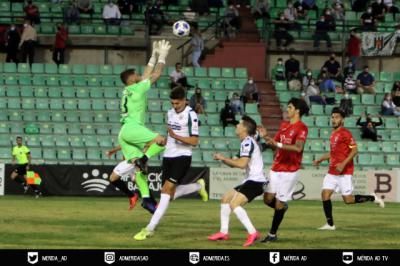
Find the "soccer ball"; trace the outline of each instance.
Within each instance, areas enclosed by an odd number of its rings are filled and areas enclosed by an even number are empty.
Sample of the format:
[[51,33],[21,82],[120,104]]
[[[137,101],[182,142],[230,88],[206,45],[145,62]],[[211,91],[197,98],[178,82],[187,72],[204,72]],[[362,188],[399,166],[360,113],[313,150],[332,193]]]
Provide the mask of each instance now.
[[190,31],[190,24],[183,20],[178,20],[180,21],[176,21],[173,25],[173,34],[178,37],[183,37],[189,35]]

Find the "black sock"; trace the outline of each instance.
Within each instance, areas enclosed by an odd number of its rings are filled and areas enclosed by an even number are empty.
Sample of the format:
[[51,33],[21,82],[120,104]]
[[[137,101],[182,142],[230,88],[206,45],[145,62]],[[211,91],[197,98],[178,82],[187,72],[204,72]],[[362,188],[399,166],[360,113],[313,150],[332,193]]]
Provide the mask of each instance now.
[[37,185],[32,184],[30,185],[29,185],[33,190],[35,194],[39,194],[40,192],[39,186]]
[[273,218],[272,225],[270,230],[270,234],[275,235],[284,217],[284,215],[286,210],[285,209],[281,209],[279,210],[275,210],[274,216]]
[[128,188],[126,183],[120,179],[115,180],[110,183],[112,184],[129,197],[133,197],[134,196],[134,192],[130,191]]
[[375,201],[375,197],[374,196],[366,195],[355,195],[355,203],[363,203],[369,201],[373,201],[371,202]]
[[24,187],[26,184],[25,178],[21,176],[16,176],[18,177],[14,178],[14,181],[18,183],[23,185]]
[[275,196],[272,201],[266,205],[268,206],[274,209],[275,209],[276,200]]
[[323,203],[323,207],[327,222],[330,226],[333,226],[334,222],[333,223],[332,210],[332,205],[331,200],[325,200],[327,201],[322,201]]

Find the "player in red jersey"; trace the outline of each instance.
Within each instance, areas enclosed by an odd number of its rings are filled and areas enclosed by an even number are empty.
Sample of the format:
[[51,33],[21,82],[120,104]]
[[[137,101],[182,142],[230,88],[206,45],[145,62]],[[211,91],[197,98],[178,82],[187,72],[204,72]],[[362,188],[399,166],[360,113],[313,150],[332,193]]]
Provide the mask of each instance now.
[[293,98],[289,100],[287,110],[289,121],[282,122],[279,130],[273,139],[268,136],[265,128],[261,127],[258,128],[260,135],[275,152],[274,161],[269,176],[269,183],[267,190],[264,194],[264,203],[274,209],[275,211],[270,231],[267,235],[261,242],[269,242],[277,240],[276,234],[280,224],[288,207],[287,202],[291,200],[298,178],[298,171],[301,165],[303,149],[308,133],[308,128],[301,120],[302,115],[308,113],[309,109],[305,101],[297,98]]
[[369,201],[377,203],[380,207],[384,207],[384,204],[383,200],[375,195],[352,195],[353,190],[352,177],[354,170],[354,166],[353,159],[358,152],[356,144],[350,131],[343,127],[345,115],[344,111],[338,107],[332,108],[331,120],[333,131],[330,137],[330,152],[322,156],[318,159],[314,161],[314,165],[319,165],[322,161],[326,160],[330,161],[328,172],[324,179],[323,183],[321,196],[322,196],[323,207],[327,222],[328,223],[317,229],[322,230],[335,230],[336,228],[333,221],[331,197],[334,191],[341,192],[343,200],[347,204],[363,203]]

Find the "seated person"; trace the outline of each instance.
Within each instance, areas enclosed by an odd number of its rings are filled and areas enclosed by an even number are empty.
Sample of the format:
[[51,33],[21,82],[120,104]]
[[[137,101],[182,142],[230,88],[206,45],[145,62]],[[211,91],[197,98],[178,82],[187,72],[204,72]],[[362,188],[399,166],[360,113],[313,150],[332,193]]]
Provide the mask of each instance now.
[[284,67],[282,58],[278,58],[277,65],[276,64],[272,70],[272,79],[279,80],[279,81],[286,80],[285,73],[285,65]]
[[229,124],[231,124],[235,126],[239,123],[235,118],[235,113],[232,108],[229,100],[228,98],[226,101],[225,99],[225,107],[221,109],[220,116],[220,120],[223,126],[223,127],[225,131],[225,127]]
[[170,75],[169,75],[171,83],[170,84],[170,88],[173,89],[174,87],[181,86],[187,89],[191,87],[193,87],[187,83],[187,78],[185,74],[182,70],[182,66],[179,62],[175,64],[175,69],[172,73],[171,71]]
[[197,114],[205,114],[206,105],[206,101],[202,95],[201,94],[201,89],[197,87],[195,91],[195,94],[190,98],[189,105]]
[[344,86],[345,92],[353,94],[357,94],[357,89],[356,80],[354,78],[352,73],[349,73],[346,78],[344,84]]
[[379,122],[373,122],[372,117],[370,114],[367,114],[365,122],[361,122],[362,117],[360,116],[357,121],[356,124],[357,126],[361,126],[361,138],[364,139],[370,139],[373,141],[378,141],[379,136],[377,135],[377,131],[376,127],[379,126],[383,125],[383,121],[381,117],[379,115]]
[[400,114],[399,107],[398,107],[393,103],[392,98],[390,93],[385,93],[385,95],[381,105],[381,111],[382,115],[391,115],[400,116]]
[[230,101],[231,108],[233,109],[235,115],[238,114],[242,115],[243,113],[242,102],[240,98],[238,93],[234,92]]
[[375,81],[373,76],[369,73],[369,69],[368,66],[364,66],[364,70],[357,76],[357,91],[359,94],[363,94],[364,92],[368,93],[375,94]]

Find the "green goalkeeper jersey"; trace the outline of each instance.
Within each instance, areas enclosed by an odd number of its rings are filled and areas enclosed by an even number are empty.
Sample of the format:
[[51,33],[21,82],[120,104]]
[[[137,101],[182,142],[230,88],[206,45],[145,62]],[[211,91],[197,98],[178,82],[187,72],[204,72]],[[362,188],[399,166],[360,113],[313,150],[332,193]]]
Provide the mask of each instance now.
[[121,107],[121,120],[120,120],[122,124],[129,123],[135,123],[141,125],[145,125],[145,116],[147,109],[147,92],[151,87],[151,83],[150,79],[146,79],[139,82],[129,86],[126,86],[124,89],[120,107]]

